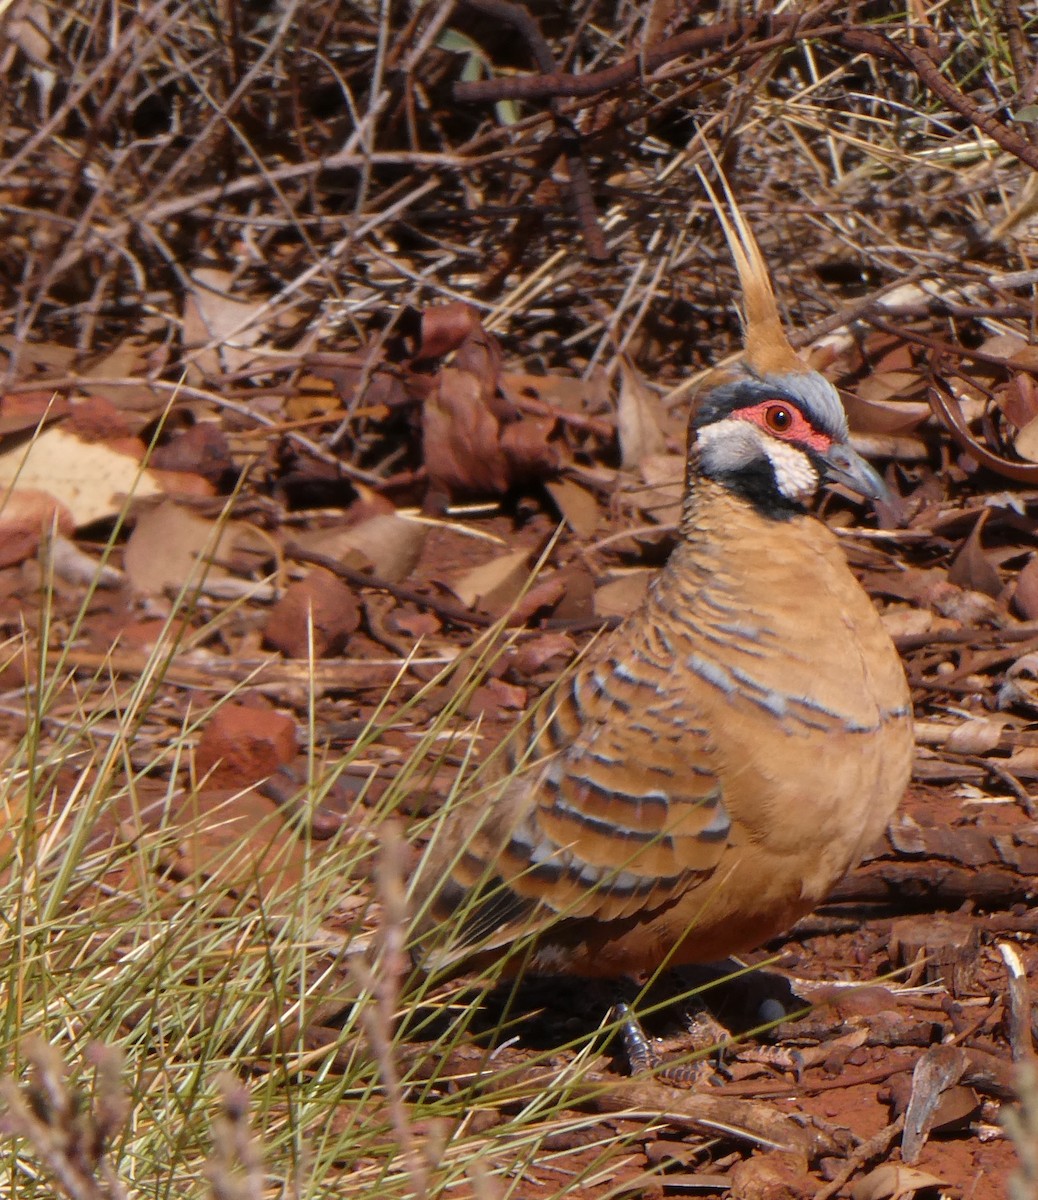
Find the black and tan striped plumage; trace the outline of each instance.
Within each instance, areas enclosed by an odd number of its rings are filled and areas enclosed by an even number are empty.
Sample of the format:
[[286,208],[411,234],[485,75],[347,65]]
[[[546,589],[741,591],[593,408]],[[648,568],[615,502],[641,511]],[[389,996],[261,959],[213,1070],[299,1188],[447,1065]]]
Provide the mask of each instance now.
[[747,350],[740,365],[712,378],[690,421],[689,466],[680,541],[641,609],[601,642],[557,687],[524,740],[514,739],[497,787],[454,808],[433,836],[413,889],[417,917],[416,960],[432,971],[501,958],[530,971],[609,977],[672,964],[720,959],[776,936],[818,903],[880,834],[907,786],[913,745],[908,687],[897,654],[831,532],[805,508],[824,478],[838,479],[871,496],[883,491],[877,474],[849,447],[844,410],[833,387],[799,359],[786,340],[757,245],[730,198],[731,220],[721,215],[743,284]]

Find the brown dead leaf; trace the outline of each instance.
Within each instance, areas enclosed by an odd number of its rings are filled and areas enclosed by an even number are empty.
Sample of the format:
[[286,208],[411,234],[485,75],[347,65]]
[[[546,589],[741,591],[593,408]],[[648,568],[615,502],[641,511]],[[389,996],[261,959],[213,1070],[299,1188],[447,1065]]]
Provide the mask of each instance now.
[[560,466],[560,457],[558,449],[549,439],[555,427],[555,420],[551,417],[525,417],[504,425],[501,432],[500,445],[508,465],[513,484],[536,481],[548,474],[554,474]]
[[239,528],[233,523],[226,523],[221,530],[215,521],[205,519],[170,501],[166,501],[141,515],[127,544],[124,559],[126,575],[137,592],[147,594],[161,594],[167,589],[198,584],[207,565],[210,577],[227,577],[228,571],[213,560],[228,558]]
[[626,616],[638,608],[645,596],[649,581],[656,572],[649,568],[633,570],[606,583],[596,589],[594,599],[595,615],[601,617]]
[[1011,355],[1009,360],[1012,364],[1029,371],[1038,370],[1038,346],[1031,344],[1026,344]]
[[549,632],[526,641],[517,648],[511,661],[512,668],[517,674],[531,677],[555,659],[562,659],[569,663],[575,653],[576,648],[572,638],[567,634],[559,632]]
[[597,500],[592,493],[571,479],[561,479],[547,482],[545,486],[562,516],[575,534],[582,539],[591,538],[602,514]]
[[648,456],[661,454],[666,450],[665,423],[665,412],[659,397],[652,390],[638,371],[626,359],[620,358],[621,380],[617,408],[617,423],[622,465],[626,468],[636,467]]
[[989,753],[998,746],[1006,721],[983,718],[974,718],[965,721],[952,730],[945,743],[945,748],[953,752],[979,756]]
[[1038,555],[1033,555],[1018,574],[1013,599],[1013,605],[1019,615],[1024,619],[1030,621],[1038,620]]
[[188,427],[154,450],[150,462],[154,469],[166,472],[189,473],[199,475],[215,484],[234,471],[234,464],[228,440],[223,428],[214,421],[202,420]]
[[476,377],[484,403],[500,419],[512,414],[512,406],[497,396],[502,359],[498,341],[477,322],[455,352],[452,365],[455,369],[466,372]]
[[477,607],[494,614],[502,613],[519,596],[529,577],[529,553],[524,550],[511,552],[464,572],[460,577],[449,585],[451,590],[465,606],[471,609]]
[[652,520],[664,525],[675,525],[680,521],[686,464],[685,455],[659,454],[646,456],[639,465],[640,474],[646,486],[632,493],[632,497],[638,508]]
[[1038,418],[1038,385],[1030,374],[1016,374],[1007,384],[995,391],[995,400],[1009,422],[1020,430]]
[[923,1171],[898,1163],[885,1163],[871,1172],[852,1186],[849,1192],[853,1200],[887,1200],[891,1197],[908,1197],[921,1190],[942,1186],[944,1181]]
[[473,374],[454,368],[444,368],[440,373],[437,386],[424,404],[422,421],[424,460],[433,488],[451,496],[476,495],[500,495],[507,491],[511,482],[509,466],[500,446],[500,424],[484,403],[479,382]]
[[560,412],[579,413],[604,411],[608,405],[608,386],[603,372],[598,372],[589,380],[556,374],[546,375],[534,375],[515,372],[505,372],[499,377],[498,385],[503,395],[514,404],[518,405],[522,399],[536,399]]
[[[273,317],[265,299],[239,300],[232,294],[235,286],[231,272],[216,268],[199,268],[188,277],[190,288],[185,303],[183,318],[183,337],[185,349],[197,351],[191,355],[192,360],[205,374],[214,375],[239,370],[256,358],[255,348],[265,334],[267,324]],[[212,344],[210,349],[201,349]]]
[[1028,343],[1020,335],[1012,333],[995,334],[981,343],[980,350],[984,355],[1008,361],[1012,359],[1019,353],[1027,349]]
[[1018,431],[1014,440],[1014,447],[1020,456],[1032,462],[1038,463],[1038,415]]
[[[873,373],[861,381],[855,389],[857,398],[867,404],[881,404],[896,398],[918,393],[924,384],[923,376],[916,370],[888,370]],[[887,430],[862,430],[869,432],[887,432]]]
[[953,561],[948,571],[948,579],[952,584],[997,598],[1003,590],[1003,585],[999,572],[984,552],[981,540],[982,531],[990,511],[986,510],[978,519],[964,545]]
[[48,423],[68,415],[71,409],[69,401],[49,391],[30,392],[8,394],[0,398],[0,437],[34,430],[42,423]]
[[459,300],[443,305],[434,306],[424,310],[421,315],[421,328],[420,343],[414,356],[415,361],[436,359],[455,351],[482,326],[477,308]]
[[420,558],[429,527],[422,522],[406,519],[394,513],[378,513],[346,529],[329,529],[306,531],[294,539],[304,549],[324,555],[359,569],[370,569],[380,579],[393,583],[400,583],[414,570]]
[[841,392],[851,429],[858,433],[868,434],[895,435],[912,432],[930,416],[930,406],[924,401],[895,400],[886,398],[871,398],[863,393],[860,387],[854,392]]
[[[94,358],[81,372],[81,387],[88,393],[111,401],[120,409],[150,414],[162,411],[168,400],[168,394],[152,387],[146,382],[151,366],[150,359],[155,348],[154,343],[142,341],[136,338],[127,338],[99,358]],[[117,387],[95,382],[95,380],[140,378],[140,383]]]

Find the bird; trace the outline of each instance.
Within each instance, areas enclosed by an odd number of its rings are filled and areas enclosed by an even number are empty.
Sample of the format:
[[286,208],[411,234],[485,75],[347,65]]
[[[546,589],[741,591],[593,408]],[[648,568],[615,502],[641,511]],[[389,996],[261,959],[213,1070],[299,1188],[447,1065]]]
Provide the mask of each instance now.
[[888,495],[882,477],[850,444],[846,412],[834,386],[805,362],[787,339],[762,252],[723,175],[724,205],[701,173],[739,275],[744,348],[735,363],[712,370],[691,410],[682,510],[676,546],[636,611],[568,668],[488,769],[490,781],[440,814],[412,884],[412,958],[425,975],[478,971],[493,964],[503,973],[617,979],[682,965],[720,961],[774,939],[817,906],[880,836],[907,790],[913,754],[912,702],[901,661],[871,601],[851,571],[836,537],[811,508],[822,485],[837,482],[874,501]]

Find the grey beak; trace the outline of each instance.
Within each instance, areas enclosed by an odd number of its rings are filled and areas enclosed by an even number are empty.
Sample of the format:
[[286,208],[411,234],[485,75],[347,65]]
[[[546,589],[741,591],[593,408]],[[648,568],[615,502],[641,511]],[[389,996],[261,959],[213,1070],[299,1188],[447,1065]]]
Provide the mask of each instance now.
[[830,480],[844,484],[862,496],[888,504],[892,503],[892,497],[883,479],[873,467],[847,443],[838,442],[833,444],[828,453],[823,456],[823,460],[826,465],[825,475]]

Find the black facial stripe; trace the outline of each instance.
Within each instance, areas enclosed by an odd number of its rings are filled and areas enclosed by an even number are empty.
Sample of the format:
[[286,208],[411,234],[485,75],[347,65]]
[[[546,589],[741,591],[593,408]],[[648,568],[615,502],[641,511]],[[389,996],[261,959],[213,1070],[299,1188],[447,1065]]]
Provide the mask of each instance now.
[[784,520],[804,513],[804,506],[786,496],[779,490],[771,463],[764,457],[738,470],[718,474],[714,477],[729,490],[747,500],[763,515],[773,519]]

